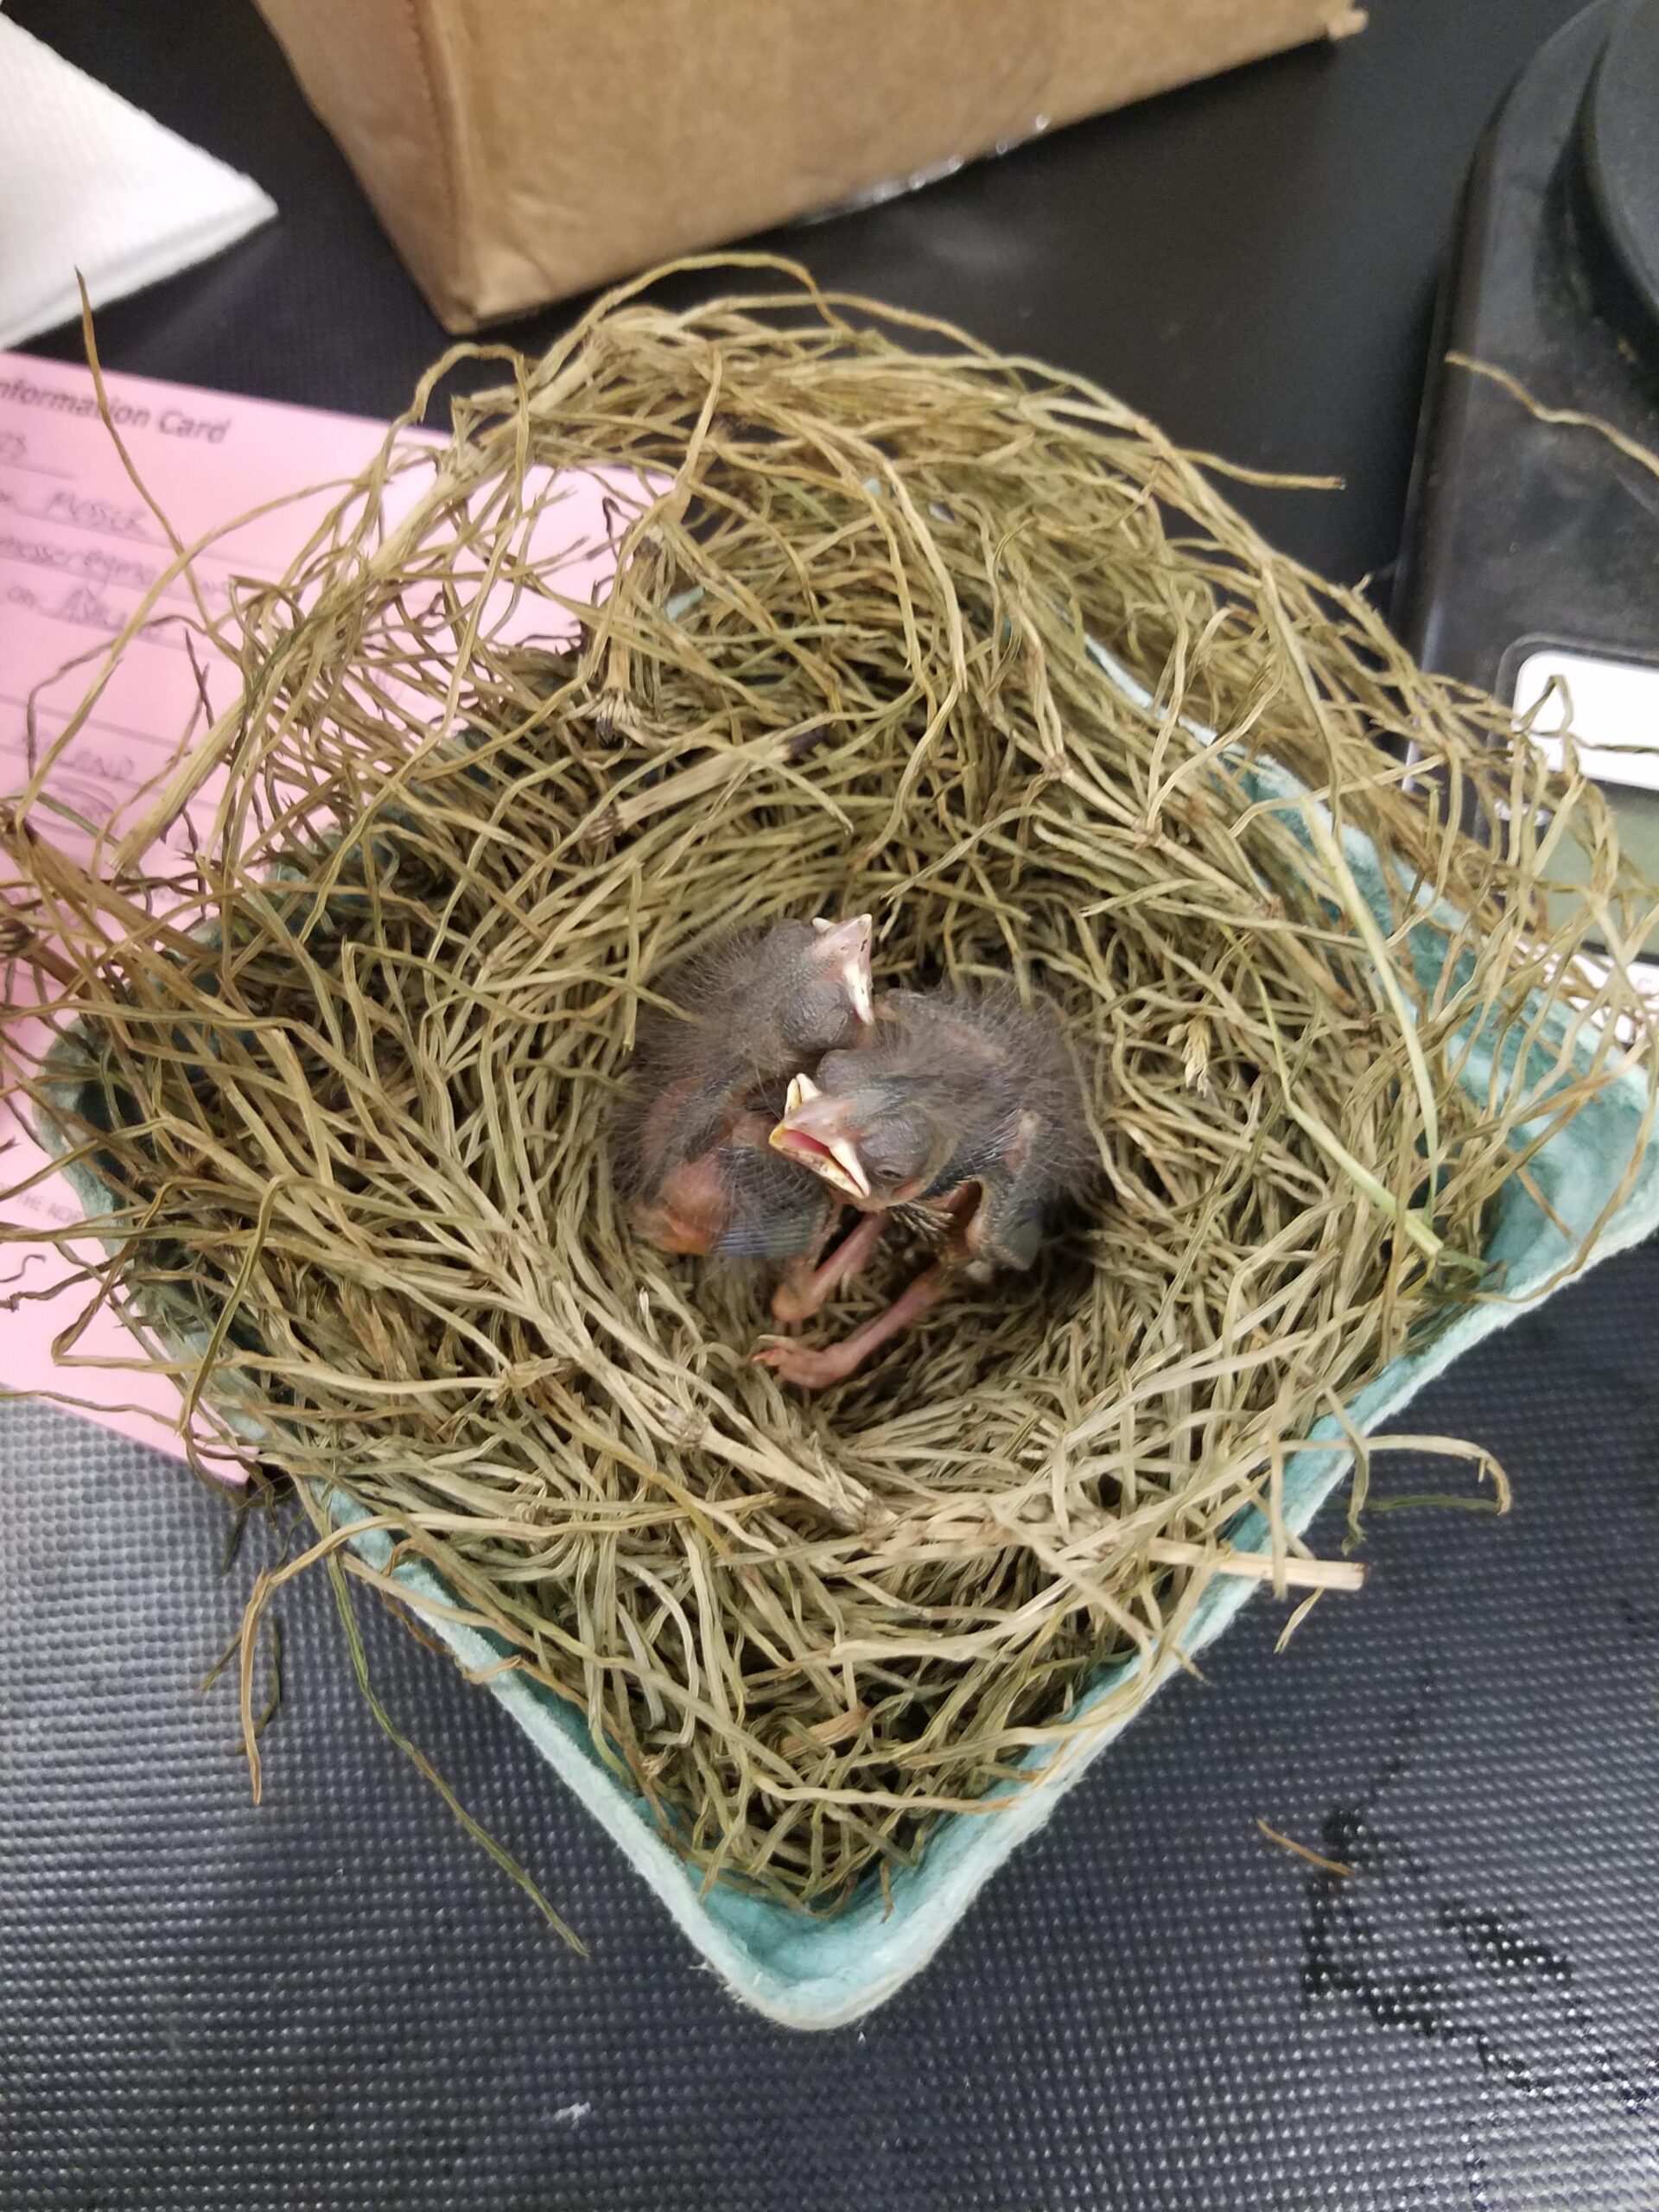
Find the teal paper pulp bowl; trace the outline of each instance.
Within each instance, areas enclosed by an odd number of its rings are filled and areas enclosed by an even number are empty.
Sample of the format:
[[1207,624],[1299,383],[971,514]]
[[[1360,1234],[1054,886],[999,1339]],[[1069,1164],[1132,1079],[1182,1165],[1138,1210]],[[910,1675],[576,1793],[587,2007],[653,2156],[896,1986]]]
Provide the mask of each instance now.
[[[1073,1716],[1093,1725],[1071,1737],[1063,1754],[1045,1746],[1027,1758],[1035,1785],[1008,1791],[982,1813],[951,1815],[937,1827],[918,1865],[893,1876],[890,1902],[873,1879],[836,1917],[823,1919],[731,1889],[709,1891],[662,1837],[643,1802],[598,1761],[580,1715],[520,1673],[499,1674],[486,1685],[664,1903],[679,1926],[736,1995],[776,2021],[799,2028],[827,2028],[853,2021],[891,1995],[930,1960],[984,1884],[1142,1706],[1146,1691],[1133,1661],[1103,1672]],[[1502,1270],[1503,1297],[1461,1311],[1427,1348],[1394,1361],[1346,1409],[1355,1429],[1374,1430],[1460,1354],[1557,1289],[1577,1267],[1634,1244],[1659,1225],[1659,1141],[1649,1132],[1652,1101],[1639,1071],[1616,1076],[1534,1155],[1530,1170],[1538,1200],[1514,1179],[1501,1197],[1486,1256]],[[1293,1533],[1303,1534],[1346,1471],[1342,1432],[1334,1421],[1323,1428],[1335,1441],[1294,1455],[1284,1471],[1283,1516]],[[1255,1586],[1238,1578],[1212,1577],[1194,1609],[1182,1649],[1194,1654],[1223,1631]],[[1355,879],[1387,931],[1399,929],[1401,893],[1367,839],[1345,831],[1345,854]],[[465,1669],[481,1671],[505,1654],[494,1639],[431,1610],[423,1617]],[[1410,957],[1420,971],[1437,972],[1455,916],[1424,907],[1408,931]],[[1258,798],[1293,809],[1313,804],[1283,772],[1266,764],[1249,772]],[[430,1567],[405,1562],[393,1570],[416,1611],[449,1594]],[[1471,1093],[1485,1093],[1494,1052],[1475,1037],[1462,1076]],[[107,1209],[110,1196],[84,1168],[70,1173],[89,1215]],[[1231,1533],[1238,1549],[1267,1549],[1267,1522],[1252,1512]],[[1144,706],[1148,696],[1108,654],[1093,649],[1107,679]],[[385,1531],[368,1530],[356,1541],[368,1562],[385,1568],[392,1548]],[[359,1517],[342,1500],[340,1518]]]

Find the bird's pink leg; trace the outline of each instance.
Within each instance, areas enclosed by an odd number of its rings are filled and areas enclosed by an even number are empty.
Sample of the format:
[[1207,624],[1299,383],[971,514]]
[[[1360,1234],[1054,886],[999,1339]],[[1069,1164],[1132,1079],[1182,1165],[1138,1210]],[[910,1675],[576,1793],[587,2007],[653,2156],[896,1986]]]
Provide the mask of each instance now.
[[868,1263],[884,1227],[883,1216],[867,1215],[815,1268],[807,1259],[790,1262],[771,1300],[772,1317],[785,1323],[804,1321],[817,1313],[839,1285],[860,1273]]
[[875,1351],[918,1319],[953,1287],[958,1271],[944,1262],[926,1269],[886,1310],[837,1343],[815,1350],[792,1341],[769,1345],[754,1353],[755,1363],[771,1367],[784,1381],[805,1389],[823,1388],[848,1378]]

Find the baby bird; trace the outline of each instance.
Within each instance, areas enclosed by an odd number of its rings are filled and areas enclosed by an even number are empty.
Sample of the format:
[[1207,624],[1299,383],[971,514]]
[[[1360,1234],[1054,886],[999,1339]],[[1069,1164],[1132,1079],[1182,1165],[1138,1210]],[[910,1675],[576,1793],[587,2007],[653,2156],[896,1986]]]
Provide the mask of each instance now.
[[769,1144],[770,1133],[787,1103],[788,1081],[830,1051],[851,1046],[872,1020],[869,916],[841,923],[790,921],[734,932],[671,969],[656,987],[677,1011],[650,1007],[640,1014],[628,1079],[612,1127],[615,1185],[639,1233],[664,1251],[779,1262],[820,1250],[842,1209],[842,1200],[817,1176]]
[[[861,1050],[827,1054],[812,1078],[798,1076],[770,1142],[787,1159],[809,1167],[842,1198],[870,1217],[819,1272],[842,1281],[866,1257],[885,1216],[898,1215],[939,1243],[941,1255],[881,1314],[839,1342],[817,1350],[791,1341],[767,1346],[754,1356],[793,1384],[815,1389],[842,1379],[946,1294],[960,1277],[982,1282],[999,1269],[1029,1270],[1058,1211],[1085,1187],[1096,1162],[1076,1062],[1057,1011],[1046,1001],[1027,1007],[1010,983],[973,992],[890,993],[879,1002],[872,1031]],[[800,1319],[814,1306],[804,1301],[779,1316]]]

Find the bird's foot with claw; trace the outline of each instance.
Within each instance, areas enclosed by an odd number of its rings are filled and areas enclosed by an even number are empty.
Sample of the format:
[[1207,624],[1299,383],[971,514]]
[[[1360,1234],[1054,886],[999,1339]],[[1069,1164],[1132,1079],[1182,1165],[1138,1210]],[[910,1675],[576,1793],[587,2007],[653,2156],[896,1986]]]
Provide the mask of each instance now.
[[821,1389],[844,1379],[859,1365],[859,1357],[847,1357],[845,1344],[813,1348],[795,1340],[781,1340],[764,1346],[752,1356],[753,1363],[772,1369],[784,1382],[805,1389]]

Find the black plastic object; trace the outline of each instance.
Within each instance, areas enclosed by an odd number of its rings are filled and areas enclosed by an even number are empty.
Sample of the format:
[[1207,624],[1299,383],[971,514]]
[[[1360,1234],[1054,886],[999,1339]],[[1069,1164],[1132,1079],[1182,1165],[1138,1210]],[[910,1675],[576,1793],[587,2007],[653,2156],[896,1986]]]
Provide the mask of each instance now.
[[1590,269],[1596,306],[1618,327],[1650,368],[1659,350],[1659,0],[1630,8],[1606,41],[1580,111],[1571,173],[1578,187],[1579,243]]
[[[1605,0],[1576,17],[1544,47],[1510,93],[1480,147],[1465,195],[1458,250],[1443,293],[1395,604],[1397,626],[1426,664],[1512,699],[1517,669],[1529,649],[1549,644],[1622,662],[1659,666],[1659,480],[1590,432],[1539,423],[1497,384],[1442,361],[1448,350],[1506,370],[1546,404],[1594,416],[1641,444],[1659,452],[1659,0]],[[1619,791],[1617,802],[1631,843],[1647,858],[1659,852],[1659,796]]]

